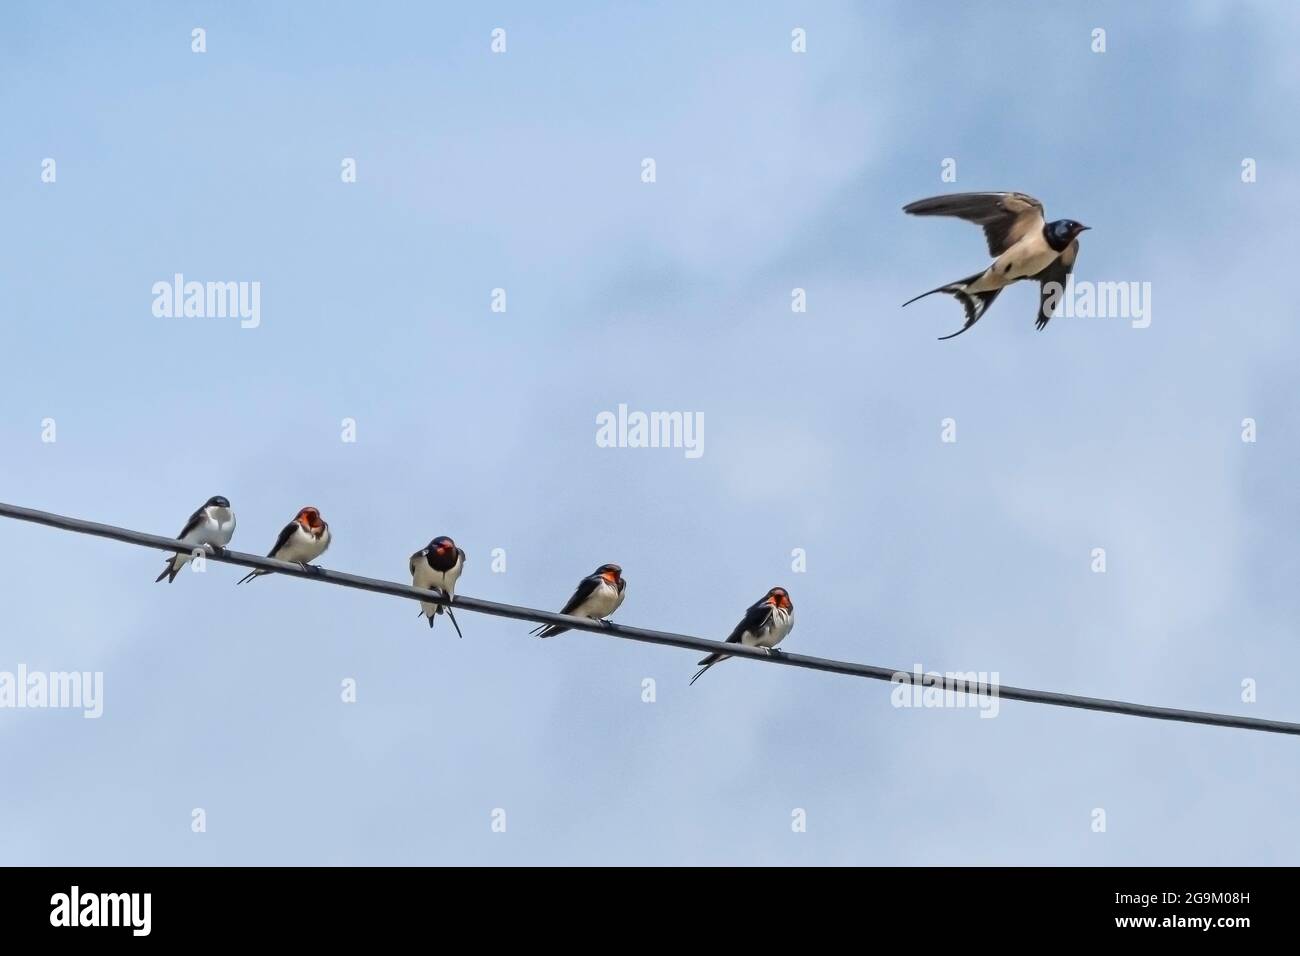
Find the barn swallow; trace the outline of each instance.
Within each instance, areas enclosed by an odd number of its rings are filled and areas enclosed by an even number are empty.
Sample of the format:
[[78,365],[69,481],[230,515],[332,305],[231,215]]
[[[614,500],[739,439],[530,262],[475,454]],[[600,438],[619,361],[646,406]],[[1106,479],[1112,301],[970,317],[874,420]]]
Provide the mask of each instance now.
[[[409,567],[414,587],[422,589],[437,589],[451,601],[456,584],[462,573],[466,555],[449,536],[441,536],[433,539],[428,546],[410,557]],[[427,617],[430,629],[434,626],[434,616],[446,611],[459,637],[463,637],[450,606],[444,606],[428,602],[421,602],[420,615]]]
[[[206,547],[210,550],[221,550],[229,543],[234,533],[236,520],[228,500],[221,496],[213,496],[192,514],[176,538],[192,547]],[[165,565],[155,583],[161,582],[165,577],[170,584],[191,557],[190,553],[177,552]]]
[[938,292],[954,295],[964,307],[967,321],[960,330],[940,339],[949,339],[963,333],[979,320],[1004,287],[1019,280],[1030,279],[1040,282],[1040,297],[1036,329],[1045,328],[1079,252],[1078,235],[1090,228],[1068,218],[1046,223],[1041,201],[1022,193],[1001,192],[997,193],[961,193],[918,200],[903,207],[905,213],[922,216],[953,216],[982,226],[993,263],[984,271],[929,291],[908,301],[903,306]]
[[[737,643],[747,646],[763,648],[770,654],[793,628],[793,606],[787,591],[780,587],[774,587],[761,599],[747,609],[745,615],[727,639],[726,643]],[[731,655],[713,653],[698,661],[701,667],[690,680],[691,685],[713,665],[727,658]]]
[[[268,557],[301,565],[305,569],[312,567],[309,562],[318,557],[327,549],[331,541],[329,526],[321,517],[319,510],[314,507],[303,507],[297,514],[294,520],[282,529]],[[241,584],[256,577],[272,572],[256,568],[236,583]]]
[[[622,568],[615,564],[603,564],[594,572],[580,581],[574,592],[559,613],[597,620],[607,623],[606,619],[620,606],[624,599],[626,582],[622,575]],[[529,632],[545,638],[563,633],[570,628],[559,625],[540,625]]]

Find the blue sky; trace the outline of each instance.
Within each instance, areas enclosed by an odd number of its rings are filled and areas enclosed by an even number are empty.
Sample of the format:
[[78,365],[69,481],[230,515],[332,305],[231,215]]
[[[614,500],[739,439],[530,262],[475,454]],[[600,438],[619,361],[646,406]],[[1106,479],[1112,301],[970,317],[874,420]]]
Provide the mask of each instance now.
[[[326,565],[401,579],[410,553],[445,532],[470,554],[461,592],[490,599],[557,608],[582,573],[617,560],[630,583],[619,621],[722,638],[767,587],[786,585],[797,609],[789,650],[908,668],[998,671],[1008,684],[1295,720],[1297,538],[1294,271],[1297,133],[1280,111],[1300,93],[1296,12],[1286,3],[1152,5],[962,4],[547,5],[9,4],[0,31],[0,287],[8,316],[0,359],[0,500],[171,535],[206,496],[228,495],[240,519],[233,547],[262,553],[300,505],[318,505],[336,536]],[[579,634],[539,643],[518,623],[462,614],[465,640],[423,626],[407,603],[286,578],[235,588],[233,567],[153,585],[161,557],[137,548],[0,521],[6,620],[0,667],[104,672],[104,715],[0,709],[7,782],[0,796],[0,862],[25,864],[852,863],[1295,864],[1300,768],[1293,739],[1004,702],[996,720],[965,710],[895,710],[885,685],[731,661],[688,689],[696,654]],[[953,189],[1020,189],[1088,225],[1076,278],[1152,283],[1152,323],[1060,318],[1037,334],[1029,285],[1006,291],[974,331],[947,343],[961,310],[937,296],[900,311],[904,299],[983,266],[983,238],[968,224],[903,217],[904,202]],[[261,282],[261,322],[153,317],[151,285],[179,272],[197,280]],[[706,453],[596,447],[595,416],[618,407],[703,413]],[[790,52],[792,28],[807,30],[808,53]],[[342,158],[357,159],[358,182],[340,182]],[[207,29],[207,53],[190,52],[192,28]],[[807,289],[808,312],[790,312],[793,287]],[[939,442],[942,419],[957,420],[957,443]],[[489,52],[494,27],[507,30],[507,53]],[[1107,573],[1090,572],[1094,547],[1107,549]],[[1258,442],[1240,441],[1244,417],[1258,421]],[[657,182],[640,182],[642,158],[656,159]],[[357,442],[340,441],[341,419],[357,420]],[[957,183],[939,182],[946,157],[957,159]],[[490,311],[492,289],[507,289],[507,312]],[[1257,160],[1258,182],[1240,181],[1244,157]]]

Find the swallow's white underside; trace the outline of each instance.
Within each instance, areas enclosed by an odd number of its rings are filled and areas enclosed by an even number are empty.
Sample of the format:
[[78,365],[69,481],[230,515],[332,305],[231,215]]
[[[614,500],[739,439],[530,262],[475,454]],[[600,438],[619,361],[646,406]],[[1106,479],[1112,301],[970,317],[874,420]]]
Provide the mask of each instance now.
[[330,541],[330,533],[328,527],[324,528],[321,534],[318,538],[295,522],[295,530],[283,547],[271,557],[284,561],[296,563],[309,563],[321,555],[328,548]]
[[973,283],[965,287],[963,291],[974,294],[1002,288],[1015,281],[1036,275],[1053,262],[1060,254],[1051,248],[1041,230],[1037,228],[1000,255],[988,269]]
[[[223,548],[231,541],[235,528],[235,516],[230,509],[216,507],[204,508],[204,516],[198,525],[179,539],[194,548],[208,545]],[[191,559],[191,553],[177,553],[172,560],[172,570],[178,570]]]
[[741,641],[742,645],[770,648],[777,646],[790,632],[793,626],[793,611],[774,607],[772,612],[764,626],[760,628],[758,632],[747,631],[742,634]]
[[[453,594],[457,582],[463,571],[464,559],[458,555],[456,564],[446,572],[437,571],[429,565],[425,556],[421,554],[414,562],[413,587],[423,589],[439,589],[449,595]],[[421,601],[421,608],[426,617],[431,617],[440,610],[438,605]]]
[[598,620],[609,617],[621,604],[625,595],[625,589],[621,593],[616,586],[610,584],[602,579],[600,583],[590,596],[571,613],[575,616]]

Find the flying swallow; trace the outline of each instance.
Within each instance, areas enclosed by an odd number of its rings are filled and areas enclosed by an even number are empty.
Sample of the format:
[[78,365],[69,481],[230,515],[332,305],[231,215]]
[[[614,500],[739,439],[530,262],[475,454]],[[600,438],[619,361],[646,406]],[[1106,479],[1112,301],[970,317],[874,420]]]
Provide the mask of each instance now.
[[[774,587],[761,599],[747,609],[745,615],[727,639],[726,643],[737,643],[747,646],[763,648],[770,654],[793,628],[793,606],[787,591],[780,587]],[[727,658],[731,655],[713,653],[698,661],[701,667],[690,680],[691,685],[713,665]]]
[[904,306],[927,296],[940,292],[952,295],[965,307],[966,323],[960,330],[940,339],[949,339],[964,332],[979,320],[1004,287],[1016,281],[1028,279],[1040,282],[1040,297],[1036,329],[1045,328],[1079,252],[1078,235],[1090,228],[1068,218],[1045,223],[1044,208],[1040,201],[1022,192],[958,193],[919,200],[902,207],[905,213],[922,216],[953,216],[982,226],[993,263],[983,271],[929,291],[906,302]]
[[[462,573],[466,556],[450,537],[440,536],[433,539],[426,548],[411,555],[409,565],[414,587],[422,589],[437,589],[451,601],[456,584]],[[430,629],[434,626],[434,616],[446,611],[459,637],[463,637],[450,606],[444,606],[428,602],[421,602],[420,615],[427,617]]]
[[[574,592],[559,613],[604,621],[624,602],[626,582],[622,575],[622,568],[615,564],[603,564],[594,572],[581,580]],[[563,633],[570,628],[559,625],[540,625],[529,632],[545,639]]]
[[[312,567],[309,562],[318,557],[327,549],[331,541],[329,526],[321,517],[319,510],[314,507],[303,507],[297,514],[294,520],[283,528],[267,557],[301,565],[305,569]],[[265,570],[254,569],[236,583],[241,584],[256,577],[271,573]]]
[[[193,548],[206,547],[210,550],[221,550],[231,541],[235,528],[236,520],[228,500],[221,496],[213,496],[192,514],[181,531],[176,537]],[[191,557],[191,552],[177,552],[165,565],[163,570],[156,579],[155,583],[161,582],[165,577],[170,584]]]

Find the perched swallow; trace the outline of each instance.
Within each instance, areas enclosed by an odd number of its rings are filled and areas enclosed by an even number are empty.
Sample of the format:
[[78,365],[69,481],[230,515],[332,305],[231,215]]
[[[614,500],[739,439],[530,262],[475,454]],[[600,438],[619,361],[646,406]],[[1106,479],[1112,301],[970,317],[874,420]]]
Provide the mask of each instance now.
[[1040,201],[1023,193],[1004,192],[1000,193],[961,193],[918,200],[903,207],[905,213],[922,216],[953,216],[983,226],[990,254],[995,260],[986,270],[929,291],[908,301],[904,306],[927,296],[940,292],[952,295],[965,307],[966,323],[959,331],[940,339],[949,339],[964,332],[979,320],[1004,287],[1023,278],[1040,282],[1040,297],[1036,329],[1045,328],[1079,252],[1078,235],[1090,228],[1070,219],[1045,222],[1044,207]]
[[[410,557],[409,567],[414,587],[422,589],[435,589],[443,593],[449,600],[453,597],[456,584],[462,573],[466,556],[450,537],[441,536],[432,540],[428,546]],[[446,611],[459,637],[463,637],[450,607],[422,601],[419,615],[427,617],[430,629],[434,626],[434,616]]]
[[[222,550],[230,541],[234,533],[236,520],[228,500],[221,496],[214,496],[192,514],[176,538],[193,547],[206,547],[210,550]],[[165,565],[163,570],[156,579],[155,583],[161,582],[165,577],[170,584],[191,557],[190,553],[177,552]]]
[[[620,606],[624,599],[626,582],[622,575],[622,568],[615,564],[603,564],[590,575],[582,579],[572,595],[559,613],[569,615],[604,621]],[[559,625],[540,625],[529,632],[545,638],[563,633],[570,628]]]
[[[315,507],[303,507],[293,520],[281,531],[268,557],[301,565],[305,569],[313,566],[308,563],[318,557],[328,548],[331,538],[329,527]],[[256,568],[236,583],[240,584],[271,572]]]
[[[793,605],[786,590],[780,587],[774,587],[759,601],[747,609],[745,615],[725,642],[764,648],[770,655],[774,649],[789,633],[793,626]],[[690,680],[691,685],[713,665],[727,658],[731,655],[713,653],[698,661],[702,666]]]

